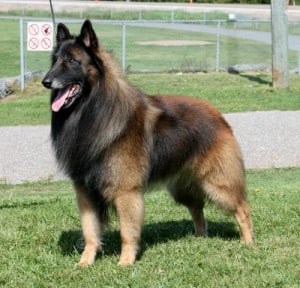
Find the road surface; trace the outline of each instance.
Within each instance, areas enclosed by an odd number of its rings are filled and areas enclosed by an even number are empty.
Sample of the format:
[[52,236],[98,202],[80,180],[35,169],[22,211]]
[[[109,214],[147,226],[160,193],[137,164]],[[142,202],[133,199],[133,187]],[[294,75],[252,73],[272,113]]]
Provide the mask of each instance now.
[[[266,19],[270,19],[270,5],[256,5],[234,4],[201,4],[195,3],[191,4],[187,3],[152,3],[138,2],[99,1],[67,1],[53,0],[54,11],[72,10],[77,11],[81,9],[94,8],[112,9],[133,10],[182,10],[192,12],[203,12],[220,11],[228,13],[244,14],[252,16],[256,18]],[[49,9],[49,0],[22,0],[17,1],[13,0],[0,0],[0,10],[23,9],[21,8],[32,9]],[[300,6],[289,6],[287,12],[289,20],[300,20]]]
[[[224,115],[232,127],[241,147],[244,157],[246,168],[264,168],[283,167],[300,166],[300,111],[269,111],[265,112],[257,112],[233,113]],[[63,174],[57,169],[51,146],[49,126],[15,126],[13,127],[0,127],[0,183],[19,183],[29,181],[33,181],[53,179],[55,180],[64,178]]]

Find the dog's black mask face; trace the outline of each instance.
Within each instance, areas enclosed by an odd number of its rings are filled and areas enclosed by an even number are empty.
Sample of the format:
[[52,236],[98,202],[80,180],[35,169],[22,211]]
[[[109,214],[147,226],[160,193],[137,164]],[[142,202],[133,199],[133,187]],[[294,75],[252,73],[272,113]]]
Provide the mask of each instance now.
[[71,107],[83,94],[84,90],[88,90],[91,85],[103,71],[101,60],[97,57],[98,48],[99,44],[95,33],[89,20],[86,20],[82,26],[80,35],[76,37],[72,36],[66,26],[61,23],[58,24],[56,37],[57,45],[52,56],[52,67],[41,82],[47,89],[53,89],[51,100],[52,112],[58,112],[63,109]]

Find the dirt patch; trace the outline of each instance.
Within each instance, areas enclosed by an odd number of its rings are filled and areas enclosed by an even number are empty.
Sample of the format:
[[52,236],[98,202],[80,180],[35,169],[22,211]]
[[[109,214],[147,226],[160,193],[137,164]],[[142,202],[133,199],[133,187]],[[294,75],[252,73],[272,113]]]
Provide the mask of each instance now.
[[142,45],[146,45],[165,46],[190,46],[194,45],[199,46],[215,44],[212,42],[206,41],[188,40],[159,40],[157,41],[144,41],[136,42],[137,44]]

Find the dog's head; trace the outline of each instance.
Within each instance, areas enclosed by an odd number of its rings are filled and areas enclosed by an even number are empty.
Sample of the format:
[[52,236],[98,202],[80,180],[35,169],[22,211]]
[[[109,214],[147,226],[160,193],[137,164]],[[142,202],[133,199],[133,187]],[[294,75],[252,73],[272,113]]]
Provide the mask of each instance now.
[[52,66],[42,81],[42,84],[47,88],[53,90],[51,101],[52,112],[56,112],[70,107],[80,99],[83,95],[87,95],[93,84],[103,73],[103,66],[100,57],[98,57],[99,45],[97,37],[90,21],[86,20],[82,25],[80,34],[76,36],[71,35],[67,27],[63,24],[59,22],[57,29],[56,42],[56,46],[53,51],[52,58]]

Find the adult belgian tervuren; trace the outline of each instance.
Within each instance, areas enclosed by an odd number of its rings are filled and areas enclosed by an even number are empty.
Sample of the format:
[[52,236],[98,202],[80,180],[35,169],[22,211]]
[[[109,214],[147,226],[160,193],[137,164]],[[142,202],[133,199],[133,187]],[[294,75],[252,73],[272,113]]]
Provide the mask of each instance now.
[[107,218],[108,205],[113,204],[120,220],[120,229],[122,244],[120,260],[121,265],[133,264],[136,260],[144,217],[143,194],[149,184],[157,182],[164,182],[174,199],[188,208],[194,223],[196,236],[206,235],[206,226],[203,212],[204,202],[206,197],[234,215],[240,228],[241,240],[246,243],[252,242],[253,234],[249,208],[246,197],[244,166],[239,146],[230,127],[219,112],[208,103],[185,96],[149,96],[129,84],[110,54],[100,44],[90,21],[86,20],[83,24],[79,36],[72,36],[65,24],[58,24],[56,37],[57,45],[52,54],[52,65],[42,82],[45,87],[52,89],[51,98],[52,115],[51,132],[52,141],[58,162],[73,182],[81,218],[85,247],[78,265],[86,266],[94,263],[97,251],[101,250],[101,239]]

